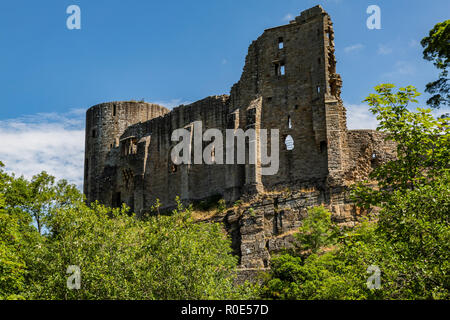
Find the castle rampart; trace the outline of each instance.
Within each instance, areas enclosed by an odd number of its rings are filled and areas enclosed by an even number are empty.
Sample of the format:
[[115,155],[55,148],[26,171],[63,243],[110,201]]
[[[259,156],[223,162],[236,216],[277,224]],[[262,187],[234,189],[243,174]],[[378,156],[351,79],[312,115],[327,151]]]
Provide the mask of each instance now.
[[[244,268],[266,268],[272,252],[288,244],[289,232],[297,228],[308,206],[324,204],[333,212],[334,218],[344,223],[351,223],[359,213],[347,196],[346,187],[350,184],[368,177],[369,172],[377,165],[394,157],[394,145],[384,140],[384,134],[371,130],[347,130],[346,111],[340,96],[342,83],[340,75],[336,73],[336,62],[334,52],[334,33],[330,17],[319,5],[303,12],[288,24],[266,30],[259,38],[250,44],[240,80],[232,87],[229,95],[211,96],[188,105],[181,105],[170,111],[159,105],[142,102],[114,102],[97,105],[87,110],[86,127],[86,146],[84,191],[89,203],[96,200],[114,207],[126,203],[137,214],[146,213],[158,198],[164,207],[172,207],[176,196],[187,202],[218,196],[230,202],[240,198],[254,198],[256,218],[247,216],[245,207],[240,215],[232,210],[219,218],[224,222],[233,238],[234,249],[240,256]],[[212,128],[221,130],[278,129],[280,134],[279,149],[279,171],[273,175],[262,175],[260,153],[255,164],[173,164],[170,152],[176,143],[170,140],[173,130],[184,128],[192,132],[195,121],[201,121],[203,131]]]

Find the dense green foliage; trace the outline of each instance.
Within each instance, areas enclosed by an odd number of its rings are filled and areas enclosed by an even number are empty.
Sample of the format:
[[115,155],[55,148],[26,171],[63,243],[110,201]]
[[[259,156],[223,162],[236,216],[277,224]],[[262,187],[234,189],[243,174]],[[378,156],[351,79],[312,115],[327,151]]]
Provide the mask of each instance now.
[[450,106],[450,97],[448,80],[448,69],[450,65],[450,20],[445,21],[437,24],[430,31],[428,36],[422,39],[421,43],[424,48],[423,54],[424,60],[433,61],[433,63],[441,72],[438,79],[426,85],[426,92],[432,94],[432,97],[428,99],[427,104],[438,109],[441,106]]
[[[364,221],[354,229],[339,228],[330,221],[330,214],[323,208],[312,208],[305,219],[297,237],[300,242],[296,251],[280,255],[272,259],[272,269],[262,289],[263,297],[279,299],[449,299],[450,243],[449,217],[450,213],[450,191],[449,118],[434,119],[429,110],[421,109],[414,113],[407,109],[408,103],[413,102],[418,94],[413,87],[401,88],[394,94],[394,85],[381,85],[376,88],[376,94],[372,94],[366,99],[380,123],[379,128],[387,133],[389,138],[397,143],[398,158],[379,167],[372,172],[371,177],[378,185],[359,183],[352,192],[355,199],[362,207],[380,209],[375,219]],[[381,288],[368,287],[367,283],[374,266],[380,271]]]
[[[169,215],[149,217],[145,219],[137,219],[124,208],[112,210],[97,203],[87,207],[77,189],[63,181],[55,183],[53,178],[44,173],[37,175],[30,181],[5,174],[0,169],[0,299],[215,299],[246,298],[252,295],[251,287],[234,285],[236,258],[230,254],[230,241],[218,223],[196,223],[191,219],[191,208],[183,208],[181,204]],[[72,273],[66,273],[69,266],[80,267],[81,289],[68,289],[67,282]]]

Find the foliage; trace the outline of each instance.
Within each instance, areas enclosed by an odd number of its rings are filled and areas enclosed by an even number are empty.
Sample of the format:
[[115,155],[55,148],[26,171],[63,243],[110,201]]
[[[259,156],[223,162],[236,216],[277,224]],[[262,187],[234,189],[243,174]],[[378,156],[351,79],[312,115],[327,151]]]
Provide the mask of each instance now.
[[433,63],[441,72],[438,79],[426,85],[426,92],[432,94],[432,97],[428,99],[427,104],[434,108],[438,108],[442,105],[450,106],[450,97],[448,81],[448,68],[450,64],[450,20],[445,21],[437,24],[430,31],[428,36],[422,39],[421,43],[424,48],[423,54],[424,60],[433,61]]
[[[262,297],[280,299],[449,299],[450,230],[449,225],[450,203],[449,143],[448,118],[434,119],[428,110],[420,109],[414,113],[407,109],[408,102],[414,102],[418,94],[413,87],[401,88],[397,93],[393,93],[394,86],[389,84],[376,87],[377,94],[372,94],[366,99],[380,123],[379,130],[385,131],[389,138],[397,143],[398,158],[382,165],[371,173],[371,177],[378,185],[358,184],[353,191],[353,195],[360,205],[368,208],[377,205],[380,210],[375,221],[364,221],[351,231],[345,230],[337,231],[337,227],[330,221],[330,214],[325,214],[323,208],[310,210],[296,238],[300,241],[299,248],[308,250],[277,256],[272,259],[272,269],[261,290]],[[370,275],[366,272],[371,265],[380,269],[381,289],[371,289],[366,285]]]
[[300,251],[306,251],[309,253],[317,253],[320,248],[334,244],[337,233],[337,229],[331,221],[331,213],[322,206],[318,207],[309,208],[307,217],[303,221],[298,233],[296,235],[297,245]]
[[[54,178],[42,173],[31,180],[8,175],[0,171],[0,299],[220,299],[236,299],[254,297],[253,286],[235,286],[237,258],[231,255],[230,241],[218,223],[196,223],[191,219],[191,208],[183,208],[178,199],[178,208],[169,215],[158,215],[139,220],[124,207],[113,210],[97,203],[87,206],[80,192],[65,181],[54,182]],[[67,270],[70,265],[79,266],[81,271],[81,289],[67,289],[68,276]],[[38,232],[38,226],[46,232]]]
[[3,164],[0,161],[0,299],[18,299],[23,297],[19,293],[23,291],[25,279],[25,263],[20,253],[20,248],[22,241],[19,224],[20,222],[17,216],[7,214],[5,210],[5,201],[3,193],[7,177],[2,171]]
[[[32,288],[33,298],[58,299],[203,299],[236,298],[238,291],[233,284],[234,268],[237,262],[235,257],[230,255],[230,242],[223,233],[220,225],[195,223],[191,219],[189,210],[178,207],[171,216],[149,217],[147,221],[139,220],[127,214],[127,207],[111,210],[97,203],[91,208],[81,205],[69,210],[61,210],[50,220],[51,235],[37,255]],[[70,290],[66,288],[66,270],[69,265],[76,265],[81,268],[82,286],[80,290]]]
[[417,102],[416,98],[419,94],[414,87],[400,88],[397,93],[393,92],[395,86],[391,84],[384,84],[375,87],[377,94],[370,94],[364,101],[370,105],[370,110],[376,115],[379,122],[378,130],[386,132],[389,139],[394,141],[397,145],[397,159],[376,168],[370,173],[370,178],[376,180],[379,188],[375,189],[362,183],[357,186],[354,194],[359,204],[366,207],[388,202],[393,190],[411,190],[422,184],[441,176],[443,172],[448,171],[450,164],[450,145],[449,124],[450,118],[446,117],[434,118],[429,109],[417,108],[417,112],[408,111],[409,102]]

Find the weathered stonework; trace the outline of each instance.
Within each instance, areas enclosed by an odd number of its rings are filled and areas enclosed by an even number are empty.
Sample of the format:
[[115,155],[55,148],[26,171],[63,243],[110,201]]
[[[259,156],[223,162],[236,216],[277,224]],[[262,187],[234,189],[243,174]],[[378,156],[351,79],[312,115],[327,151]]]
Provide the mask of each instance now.
[[[241,198],[250,204],[238,210],[231,210],[211,220],[223,221],[233,240],[233,248],[240,257],[242,267],[248,270],[268,268],[270,261],[270,254],[290,245],[293,231],[299,227],[308,207],[323,204],[333,212],[334,219],[351,225],[360,214],[348,198],[346,186],[366,177],[374,167],[394,156],[394,146],[383,138],[383,134],[372,130],[347,130],[345,109],[340,96],[342,80],[336,69],[334,50],[334,33],[330,17],[319,5],[303,12],[288,24],[267,30],[250,45],[241,78],[231,89],[230,95],[212,96],[188,105],[182,105],[170,111],[161,106],[143,102],[113,102],[93,106],[87,111],[86,126],[86,148],[84,189],[88,202],[98,200],[106,205],[115,206],[125,203],[137,214],[145,213],[159,199],[164,207],[172,207],[176,196],[187,202],[219,195],[230,203]],[[226,129],[280,129],[280,168],[276,175],[261,175],[260,154],[256,165],[246,164],[224,165],[174,165],[169,156],[175,143],[170,140],[174,129],[185,128],[192,130],[194,121],[202,121],[204,131],[209,128]],[[294,148],[290,151],[284,143],[288,135],[294,142]]]

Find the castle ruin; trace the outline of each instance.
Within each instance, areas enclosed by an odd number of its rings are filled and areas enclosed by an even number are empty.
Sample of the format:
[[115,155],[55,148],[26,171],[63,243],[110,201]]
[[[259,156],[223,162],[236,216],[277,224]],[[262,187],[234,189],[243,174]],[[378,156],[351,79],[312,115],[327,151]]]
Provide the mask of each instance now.
[[[233,248],[240,257],[241,266],[249,270],[268,267],[271,253],[289,245],[289,231],[296,229],[309,206],[324,204],[333,212],[333,217],[344,223],[354,221],[359,212],[348,198],[347,186],[368,176],[373,167],[393,157],[394,147],[391,142],[385,141],[382,133],[371,130],[348,130],[346,124],[346,111],[340,96],[342,83],[340,75],[336,73],[336,61],[334,51],[334,33],[330,17],[319,5],[303,12],[288,24],[268,29],[250,45],[240,80],[232,86],[230,95],[211,96],[187,105],[182,105],[171,110],[159,105],[136,101],[103,103],[89,108],[86,117],[86,137],[84,190],[88,203],[97,200],[104,204],[115,207],[125,203],[138,215],[147,212],[158,198],[165,208],[173,207],[176,195],[186,202],[218,196],[231,203],[239,198],[252,199],[252,215],[247,215],[245,209],[231,209],[216,219],[224,222],[233,239]],[[175,165],[170,159],[171,150],[176,143],[171,141],[171,133],[178,128],[191,129],[195,121],[202,121],[203,129],[279,129],[279,169],[276,175],[261,175],[261,164],[187,164]]]

